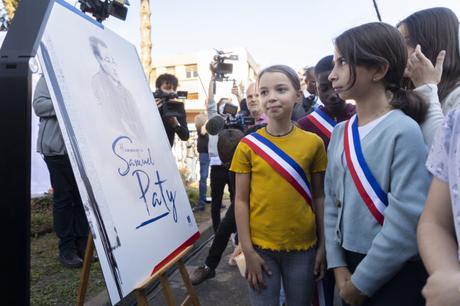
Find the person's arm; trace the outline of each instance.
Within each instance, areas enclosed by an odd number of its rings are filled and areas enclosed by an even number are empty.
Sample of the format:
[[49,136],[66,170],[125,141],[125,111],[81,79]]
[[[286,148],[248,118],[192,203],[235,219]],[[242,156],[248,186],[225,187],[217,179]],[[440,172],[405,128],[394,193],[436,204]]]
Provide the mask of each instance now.
[[205,101],[205,106],[207,110],[208,116],[208,118],[211,118],[217,115],[217,106],[214,97],[215,71],[217,63],[213,62],[211,62],[210,66],[211,76],[208,88],[208,95],[206,100]]
[[235,83],[232,88],[232,94],[236,96],[238,103],[240,103],[242,99],[239,89],[239,88]]
[[189,131],[186,120],[186,116],[181,116],[177,118],[175,117],[174,117],[176,120],[175,124],[172,125],[175,132],[179,137],[181,140],[185,141],[189,139]]
[[448,184],[439,179],[434,176],[430,189],[425,206],[418,225],[417,234],[417,239],[421,257],[429,274],[439,271],[445,271],[460,272],[460,264],[457,257],[457,243],[454,234],[454,228],[450,196]]
[[35,114],[39,117],[55,117],[56,115],[52,102],[49,91],[46,84],[45,78],[42,76],[37,83],[36,88],[34,94],[33,103],[33,107]]
[[319,172],[317,173],[312,173],[311,178],[312,191],[313,201],[313,208],[315,212],[315,219],[316,217],[318,243],[316,256],[314,269],[314,273],[318,281],[324,277],[325,267],[325,249],[324,226],[324,172]]
[[249,214],[249,194],[251,177],[250,173],[236,173],[236,184],[235,207],[235,215],[238,233],[239,243],[240,244],[245,257],[246,265],[246,277],[251,287],[257,290],[260,288],[265,286],[263,272],[272,275],[261,256],[255,251],[250,237]]
[[414,89],[414,92],[418,94],[428,105],[428,108],[425,120],[421,125],[422,133],[424,138],[425,144],[430,148],[432,144],[437,131],[442,124],[444,119],[444,117],[439,100],[438,93],[438,89],[437,85],[433,84],[424,84]]
[[426,299],[427,305],[452,306],[460,304],[460,266],[457,255],[457,250],[458,246],[454,232],[454,228],[451,201],[448,184],[439,179],[434,177],[431,185],[426,204],[418,225],[417,234],[417,238],[421,256],[425,266],[430,276],[422,292]]
[[425,121],[421,125],[423,135],[426,144],[429,148],[433,141],[436,132],[442,124],[444,118],[437,92],[437,85],[441,81],[445,51],[441,51],[437,57],[435,65],[422,53],[420,45],[417,45],[413,53],[409,56],[405,72],[405,76],[410,78],[416,89],[414,90],[428,105],[428,110]]

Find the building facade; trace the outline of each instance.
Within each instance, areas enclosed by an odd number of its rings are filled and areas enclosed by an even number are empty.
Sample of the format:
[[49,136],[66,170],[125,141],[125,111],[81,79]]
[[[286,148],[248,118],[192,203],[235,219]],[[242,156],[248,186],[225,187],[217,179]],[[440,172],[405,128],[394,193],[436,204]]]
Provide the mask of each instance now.
[[[209,82],[211,78],[211,74],[209,66],[217,52],[211,49],[206,51],[186,54],[180,54],[153,58],[153,68],[150,75],[150,85],[153,92],[155,89],[155,81],[158,76],[164,73],[169,73],[175,75],[179,80],[179,86],[178,90],[184,91],[188,91],[188,98],[185,103],[185,107],[187,114],[187,122],[192,124],[196,115],[205,111],[205,103],[208,93]],[[223,97],[232,98],[232,103],[237,104],[236,97],[231,94],[231,90],[234,83],[240,87],[243,97],[248,84],[255,80],[260,68],[253,58],[245,48],[231,48],[223,50],[227,55],[237,55],[239,60],[225,60],[225,62],[233,64],[233,72],[229,75],[228,81],[216,82],[216,86],[215,99],[218,100]]]

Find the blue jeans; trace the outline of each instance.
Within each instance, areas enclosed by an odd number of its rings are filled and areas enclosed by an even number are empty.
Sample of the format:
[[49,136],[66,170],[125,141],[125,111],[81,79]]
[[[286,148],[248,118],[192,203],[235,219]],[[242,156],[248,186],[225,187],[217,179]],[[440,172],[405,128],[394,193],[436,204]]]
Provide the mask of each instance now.
[[278,306],[280,302],[280,289],[282,281],[286,297],[286,304],[290,306],[303,306],[311,304],[314,285],[314,266],[316,249],[313,247],[305,251],[274,251],[256,248],[256,252],[262,257],[273,274],[270,276],[264,274],[264,280],[267,287],[258,291],[249,287],[251,306]]
[[210,162],[208,153],[199,153],[200,170],[199,191],[199,201],[198,205],[204,205],[206,202],[207,184],[207,180],[209,172],[209,164]]

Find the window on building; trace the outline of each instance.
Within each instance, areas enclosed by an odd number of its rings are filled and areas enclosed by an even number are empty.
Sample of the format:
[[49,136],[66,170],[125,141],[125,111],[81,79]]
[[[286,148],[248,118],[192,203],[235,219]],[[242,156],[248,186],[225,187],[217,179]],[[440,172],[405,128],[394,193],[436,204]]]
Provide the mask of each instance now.
[[189,65],[185,65],[186,77],[187,78],[194,78],[198,77],[197,65],[195,64],[191,64]]
[[187,98],[189,100],[198,100],[199,98],[199,94],[196,92],[189,92]]

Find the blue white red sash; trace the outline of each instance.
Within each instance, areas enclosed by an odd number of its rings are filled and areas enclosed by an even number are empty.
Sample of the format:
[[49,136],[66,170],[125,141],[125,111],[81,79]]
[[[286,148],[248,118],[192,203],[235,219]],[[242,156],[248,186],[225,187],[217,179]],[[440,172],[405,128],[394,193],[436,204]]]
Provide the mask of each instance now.
[[331,137],[332,132],[337,122],[331,118],[324,112],[318,107],[312,112],[308,115],[309,120],[326,136],[330,139]]
[[253,133],[243,138],[241,141],[245,143],[258,155],[264,159],[267,163],[293,186],[297,190],[310,206],[312,205],[312,200],[310,188],[310,184],[302,167],[294,160],[268,139],[257,133]]
[[384,217],[383,213],[388,204],[387,194],[383,191],[375,178],[371,172],[364,158],[361,147],[356,115],[355,115],[346,122],[344,134],[344,149],[349,170],[356,187],[364,202],[378,223],[382,225],[384,221]]

